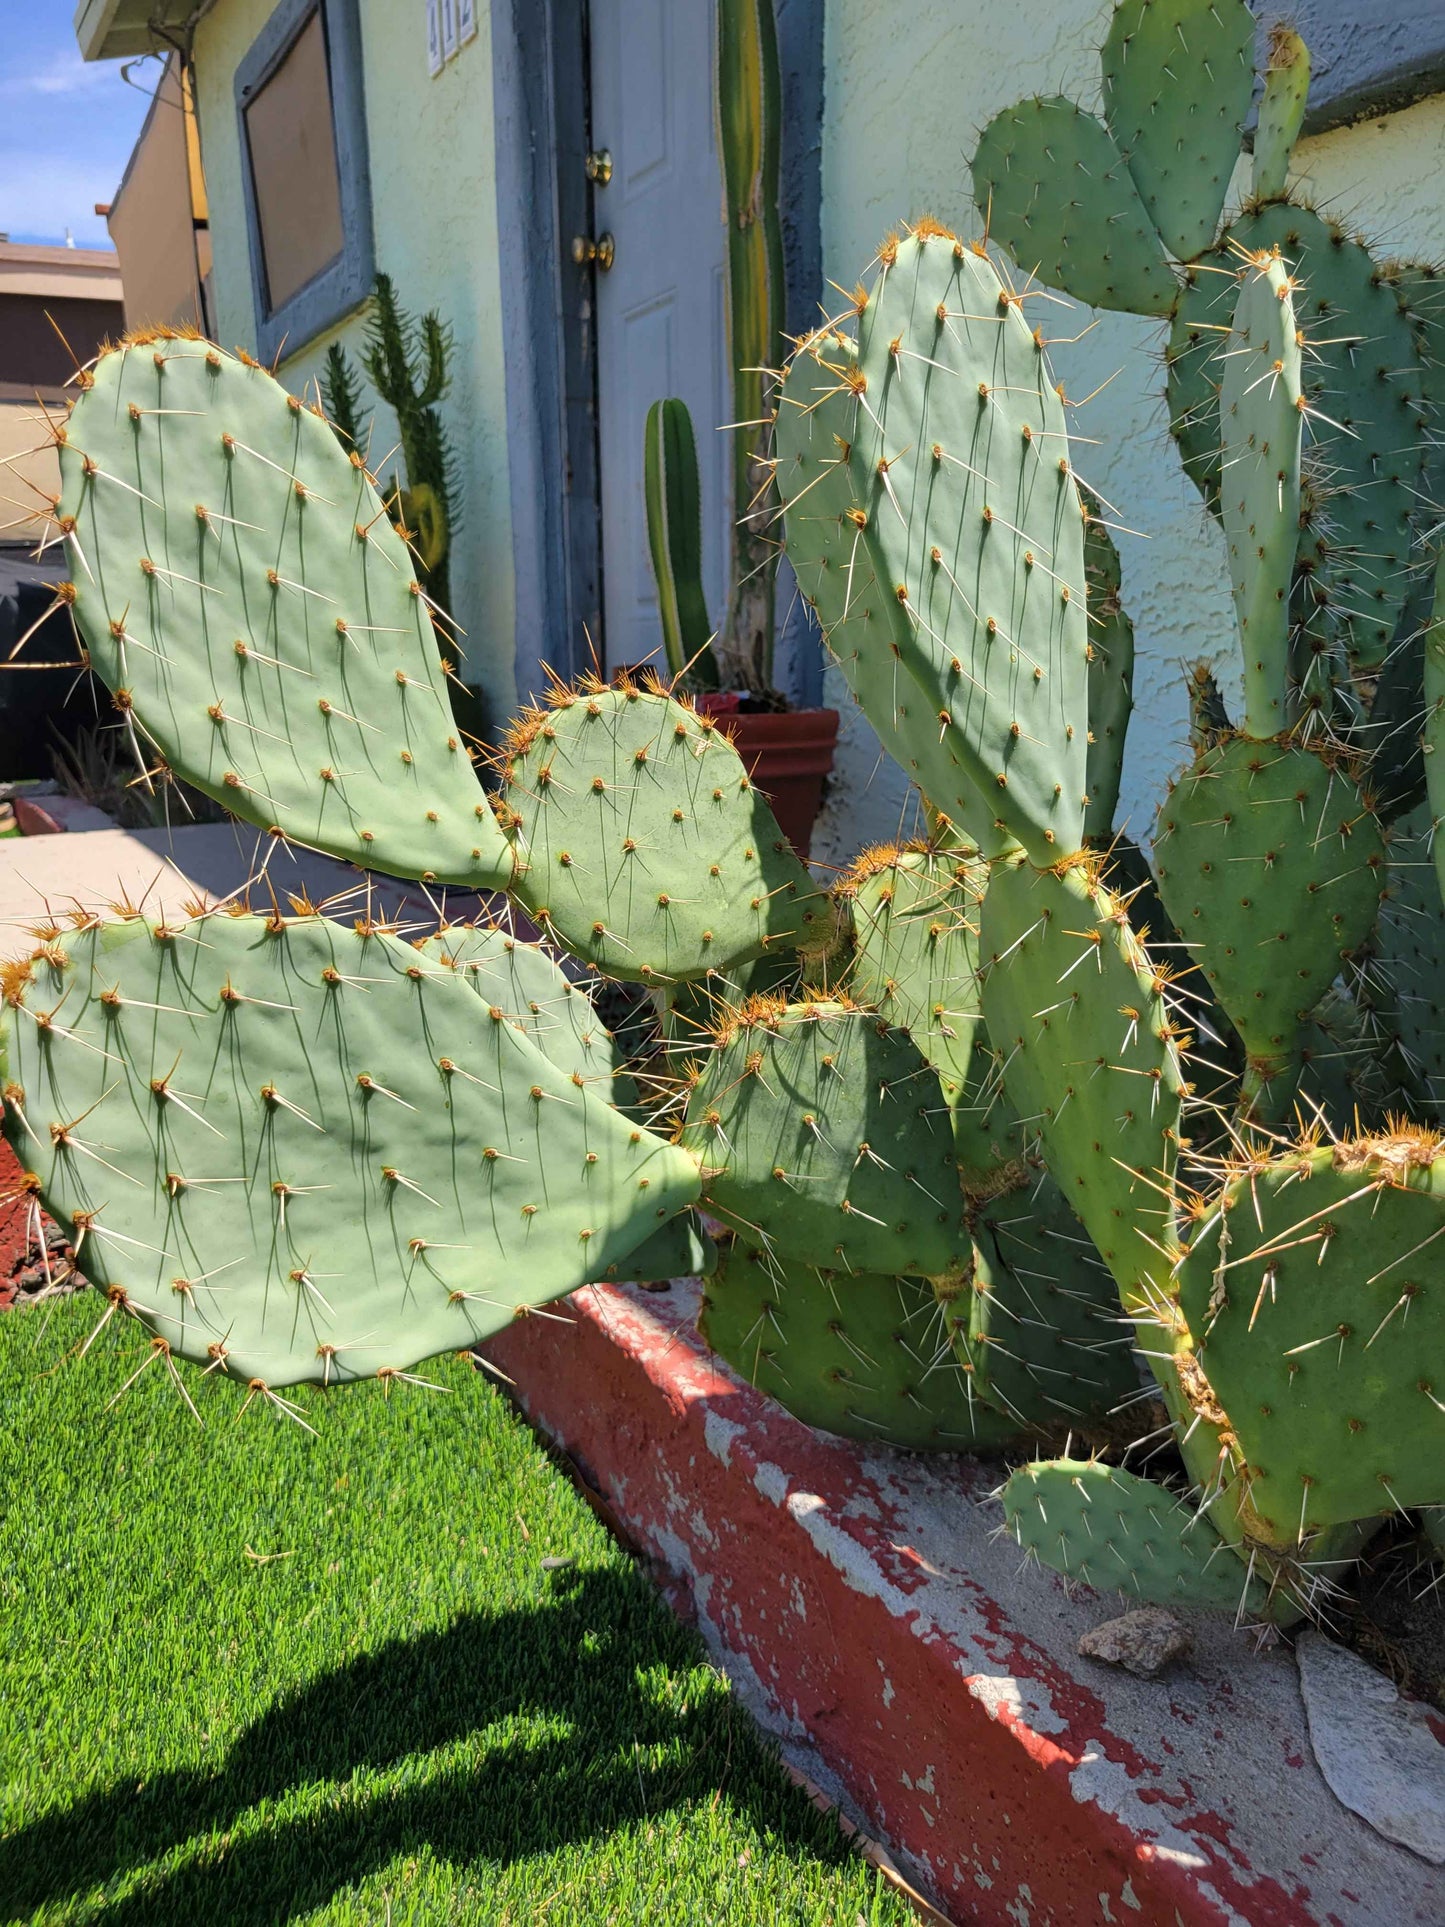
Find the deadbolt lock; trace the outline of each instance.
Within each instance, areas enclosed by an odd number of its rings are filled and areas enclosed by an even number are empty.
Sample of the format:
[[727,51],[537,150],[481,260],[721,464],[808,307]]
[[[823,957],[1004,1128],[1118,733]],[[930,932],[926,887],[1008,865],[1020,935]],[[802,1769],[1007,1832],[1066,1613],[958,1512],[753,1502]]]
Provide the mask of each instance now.
[[615,260],[615,241],[611,232],[605,232],[595,240],[582,236],[574,237],[571,248],[572,258],[579,266],[591,262],[602,272],[609,272]]
[[599,186],[606,186],[612,177],[613,160],[609,149],[602,148],[588,153],[585,160],[585,172],[588,179]]

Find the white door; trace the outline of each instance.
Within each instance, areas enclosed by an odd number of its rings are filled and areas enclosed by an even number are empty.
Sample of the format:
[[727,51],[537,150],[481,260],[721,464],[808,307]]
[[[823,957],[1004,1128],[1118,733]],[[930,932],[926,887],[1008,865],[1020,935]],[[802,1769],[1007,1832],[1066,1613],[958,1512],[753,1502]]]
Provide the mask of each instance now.
[[643,484],[643,434],[648,407],[661,396],[681,396],[691,411],[698,450],[704,526],[704,579],[713,626],[723,622],[729,527],[729,439],[718,427],[731,419],[725,336],[725,236],[713,107],[714,0],[591,0],[591,144],[612,154],[612,179],[594,190],[595,232],[612,234],[616,251],[612,268],[596,274],[598,387],[605,655],[609,669],[654,660],[664,669],[657,601],[648,559]]

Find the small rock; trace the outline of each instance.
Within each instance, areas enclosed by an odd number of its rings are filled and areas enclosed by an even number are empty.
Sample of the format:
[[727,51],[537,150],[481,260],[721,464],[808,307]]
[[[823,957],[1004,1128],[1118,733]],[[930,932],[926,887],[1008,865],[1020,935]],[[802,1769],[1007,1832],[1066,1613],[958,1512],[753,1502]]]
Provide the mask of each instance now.
[[1190,1652],[1194,1641],[1190,1630],[1169,1611],[1148,1606],[1109,1620],[1079,1636],[1077,1648],[1080,1655],[1122,1667],[1138,1677],[1156,1678],[1171,1661]]
[[1392,1682],[1367,1662],[1312,1628],[1300,1633],[1296,1651],[1311,1744],[1324,1779],[1338,1799],[1384,1837],[1406,1846],[1434,1865],[1445,1865],[1445,1751],[1424,1705],[1401,1698]]
[[549,1573],[561,1573],[569,1571],[576,1567],[576,1556],[567,1555],[543,1557],[540,1563],[542,1571]]

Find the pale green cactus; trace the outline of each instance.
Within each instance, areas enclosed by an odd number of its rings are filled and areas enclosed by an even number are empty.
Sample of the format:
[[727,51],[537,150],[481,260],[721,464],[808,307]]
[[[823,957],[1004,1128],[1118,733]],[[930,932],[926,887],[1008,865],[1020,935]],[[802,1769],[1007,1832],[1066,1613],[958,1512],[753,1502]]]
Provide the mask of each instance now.
[[[1193,758],[1160,808],[1153,878],[1113,834],[1133,657],[1116,558],[1075,478],[1058,387],[1025,301],[988,252],[928,220],[886,243],[851,312],[800,345],[781,383],[777,473],[787,550],[852,695],[927,804],[928,841],[870,852],[828,893],[796,859],[721,729],[662,684],[562,687],[514,723],[489,798],[449,728],[426,601],[363,469],[259,368],[165,334],[102,355],[66,426],[58,516],[77,575],[64,599],[146,762],[182,774],[263,829],[379,869],[510,892],[544,937],[452,928],[411,947],[371,925],[345,930],[311,911],[57,925],[6,979],[6,1131],[100,1285],[153,1330],[156,1346],[270,1389],[299,1379],[389,1375],[593,1280],[711,1263],[698,1209],[731,1234],[703,1329],[733,1366],[811,1422],[921,1450],[1081,1438],[1096,1452],[1020,1467],[1004,1489],[1005,1520],[1024,1546],[1069,1577],[1285,1621],[1312,1607],[1391,1511],[1445,1504],[1445,1148],[1433,1125],[1439,978],[1428,815],[1383,823],[1373,774],[1401,815],[1424,785],[1371,730],[1371,703],[1423,737],[1437,807],[1445,694],[1438,615],[1425,647],[1370,670],[1400,587],[1374,557],[1379,594],[1312,647],[1325,599],[1301,611],[1300,524],[1310,522],[1313,368],[1333,347],[1334,315],[1316,338],[1280,202],[1235,224],[1256,241],[1211,264],[1210,312],[1223,315],[1188,437],[1225,528],[1247,707],[1237,730],[1204,677]],[[1123,0],[1105,57],[1107,127],[1153,241],[1119,230],[1135,297],[1191,299],[1184,249],[1209,245],[1241,86],[1229,53],[1245,10],[1214,1],[1219,71],[1170,137],[1190,146],[1191,179],[1174,181],[1146,124],[1159,28],[1200,30],[1198,0]],[[1152,1368],[1195,1504],[1097,1457],[1129,1435],[1140,1357]],[[603,975],[646,986],[659,1017],[649,1045],[627,1051],[596,1022],[584,980]],[[1332,1050],[1362,1053],[1400,1086],[1370,1131],[1356,1124],[1357,1066],[1329,1075]],[[1410,368],[1401,404],[1380,398],[1364,430],[1421,430]],[[1429,293],[1418,275],[1398,323],[1418,359]],[[1156,947],[1165,911],[1197,972]],[[1363,313],[1362,250],[1335,249]],[[1413,511],[1392,527],[1415,564]]]

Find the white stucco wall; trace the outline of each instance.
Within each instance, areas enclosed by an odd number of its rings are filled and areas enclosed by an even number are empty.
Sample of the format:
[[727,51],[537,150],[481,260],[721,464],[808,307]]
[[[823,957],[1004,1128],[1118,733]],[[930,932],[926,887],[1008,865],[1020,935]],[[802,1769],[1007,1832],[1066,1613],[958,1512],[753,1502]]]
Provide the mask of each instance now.
[[[999,110],[1027,94],[1062,92],[1095,109],[1098,105],[1097,48],[1104,38],[1113,0],[1015,0],[1003,8],[962,0],[827,0],[823,165],[824,269],[834,282],[851,288],[891,224],[929,212],[970,236],[982,228],[972,202],[969,165],[978,133]],[[1072,397],[1110,385],[1073,419],[1080,435],[1099,438],[1075,447],[1077,468],[1138,535],[1120,537],[1126,601],[1137,630],[1136,696],[1120,810],[1136,834],[1146,834],[1163,785],[1185,754],[1186,732],[1180,663],[1208,657],[1234,681],[1237,658],[1222,539],[1184,476],[1168,434],[1160,359],[1165,325],[1108,313],[1083,341],[1064,344],[1092,319],[1090,312],[1040,302],[1036,316],[1055,340],[1055,369]],[[1445,258],[1445,99],[1436,98],[1382,121],[1339,130],[1300,145],[1297,177],[1309,197],[1355,224],[1378,253]],[[813,848],[817,858],[844,861],[862,842],[896,834],[908,796],[849,702],[840,677],[830,671],[830,697],[848,718],[831,799]]]
[[[460,514],[450,563],[456,617],[465,628],[466,676],[483,684],[496,714],[503,717],[514,705],[513,644],[515,613],[493,142],[490,9],[478,7],[480,32],[435,79],[427,71],[424,6],[395,0],[360,0],[376,266],[393,277],[403,306],[418,312],[435,308],[454,330],[453,384],[441,407],[458,457]],[[216,330],[222,342],[255,348],[255,335],[234,88],[235,70],[271,13],[275,0],[223,0],[202,19],[196,36],[197,100],[215,251]],[[356,346],[365,330],[357,314],[282,361],[278,374],[297,393],[318,374],[332,338]],[[395,445],[395,430],[388,409],[376,408],[372,448],[376,463]]]

